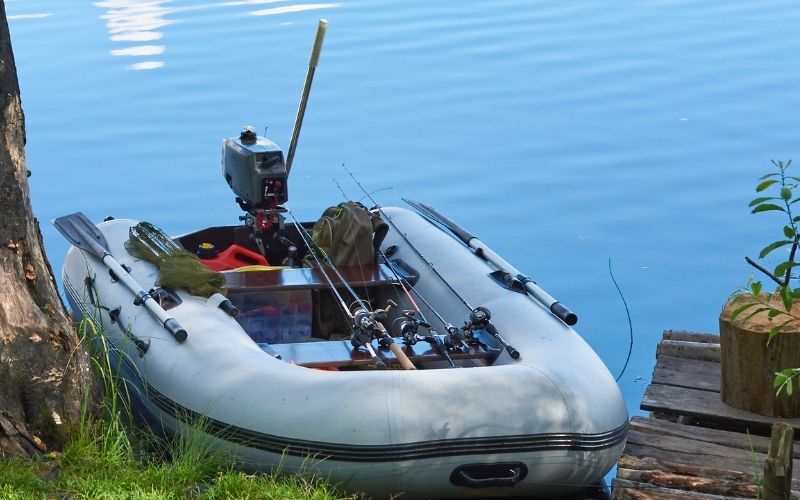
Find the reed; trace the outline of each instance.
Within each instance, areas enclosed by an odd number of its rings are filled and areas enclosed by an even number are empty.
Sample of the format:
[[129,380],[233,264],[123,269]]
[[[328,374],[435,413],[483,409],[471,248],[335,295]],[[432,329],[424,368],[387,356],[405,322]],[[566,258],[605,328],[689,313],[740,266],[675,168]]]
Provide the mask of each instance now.
[[20,499],[70,498],[79,499],[167,499],[204,498],[303,499],[326,500],[350,498],[323,480],[296,476],[249,475],[234,469],[230,456],[223,450],[213,447],[206,420],[202,418],[184,420],[185,431],[179,437],[169,440],[132,426],[132,414],[127,386],[118,376],[117,367],[112,360],[123,353],[110,354],[114,348],[98,326],[87,320],[78,325],[79,331],[90,347],[94,369],[103,391],[100,401],[95,407],[89,406],[87,393],[80,424],[68,441],[62,454],[54,453],[31,460],[14,459],[0,462],[0,499]]

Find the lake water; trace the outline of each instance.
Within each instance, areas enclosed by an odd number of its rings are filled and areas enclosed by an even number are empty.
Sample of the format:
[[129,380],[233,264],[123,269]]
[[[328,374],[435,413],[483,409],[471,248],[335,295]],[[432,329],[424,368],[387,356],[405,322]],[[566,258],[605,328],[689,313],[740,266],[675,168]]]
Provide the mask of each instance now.
[[346,164],[383,205],[402,204],[402,196],[427,202],[460,223],[580,315],[577,328],[616,375],[622,368],[630,344],[625,310],[609,275],[608,260],[629,304],[635,338],[632,361],[620,382],[631,412],[635,414],[655,362],[655,347],[665,328],[716,332],[718,314],[727,296],[755,272],[742,259],[780,236],[776,219],[747,213],[756,178],[769,168],[769,159],[800,159],[800,36],[800,3],[794,1],[498,1],[342,0],[337,2],[161,0],[6,0],[27,128],[27,154],[34,211],[42,223],[46,249],[57,270],[68,245],[46,221],[80,209],[96,222],[109,215],[150,220],[171,233],[236,222],[240,212],[219,171],[220,142],[250,123],[287,148],[318,18],[330,21],[292,172],[290,207],[305,220],[316,219],[325,207],[342,201],[334,177],[352,198],[362,197],[340,165]]

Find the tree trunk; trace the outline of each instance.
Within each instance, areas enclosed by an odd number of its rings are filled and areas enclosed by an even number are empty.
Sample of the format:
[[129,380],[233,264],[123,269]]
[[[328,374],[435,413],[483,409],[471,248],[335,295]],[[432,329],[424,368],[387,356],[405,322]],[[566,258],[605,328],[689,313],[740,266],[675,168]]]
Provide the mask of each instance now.
[[[734,321],[730,319],[731,312],[754,298],[745,294],[725,307],[719,318],[720,328],[721,394],[723,402],[733,407],[767,416],[784,417],[800,416],[800,394],[789,396],[784,393],[777,397],[773,384],[775,372],[800,366],[800,325],[796,321],[787,325],[771,342],[767,343],[770,329],[786,321],[787,316],[779,316],[770,320],[766,312],[761,312],[748,319],[749,314],[761,306],[755,306],[739,315]],[[782,311],[784,307],[780,298],[776,297],[771,304]],[[793,313],[800,314],[800,304],[795,304]]]
[[38,223],[32,213],[27,179],[29,175],[24,158],[25,130],[18,83],[4,3],[0,0],[0,457],[29,456],[48,449],[58,449],[63,445],[65,438],[78,422],[85,391],[93,386],[87,354],[73,328],[58,294],[50,267],[45,258]]

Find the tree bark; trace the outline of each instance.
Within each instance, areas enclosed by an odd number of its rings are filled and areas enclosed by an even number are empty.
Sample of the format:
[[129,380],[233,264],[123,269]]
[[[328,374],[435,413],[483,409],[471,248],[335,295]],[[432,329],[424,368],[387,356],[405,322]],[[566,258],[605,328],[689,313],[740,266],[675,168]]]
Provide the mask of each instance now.
[[[767,344],[770,329],[786,321],[785,315],[770,320],[766,312],[761,312],[749,318],[750,313],[761,306],[754,306],[731,321],[730,315],[736,308],[754,300],[751,296],[744,295],[726,306],[720,315],[721,381],[720,391],[723,402],[734,407],[762,415],[778,417],[791,417],[800,416],[800,394],[790,396],[784,393],[777,397],[773,384],[775,372],[800,366],[800,324],[796,321],[789,324]],[[784,309],[780,298],[774,298],[772,303],[775,308]],[[800,304],[796,304],[793,309],[794,314],[800,314]]]
[[79,421],[85,393],[91,394],[93,385],[87,354],[67,315],[45,256],[38,224],[32,213],[27,178],[29,174],[24,158],[25,130],[18,82],[4,2],[0,0],[0,458],[34,455],[39,452],[61,448],[68,434]]

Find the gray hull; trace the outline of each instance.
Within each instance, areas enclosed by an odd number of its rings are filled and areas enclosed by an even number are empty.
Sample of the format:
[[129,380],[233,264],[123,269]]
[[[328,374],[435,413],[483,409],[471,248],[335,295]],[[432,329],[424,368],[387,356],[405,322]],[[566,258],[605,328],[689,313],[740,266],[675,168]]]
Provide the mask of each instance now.
[[[189,332],[188,341],[179,345],[143,308],[132,305],[131,293],[113,281],[100,261],[72,247],[64,263],[64,283],[76,314],[87,315],[103,326],[138,394],[139,404],[170,432],[181,432],[185,417],[204,416],[217,445],[235,454],[247,468],[320,475],[345,488],[380,498],[403,492],[403,498],[561,495],[598,483],[615,463],[623,448],[628,416],[619,388],[600,359],[576,332],[526,295],[502,288],[488,276],[494,269],[453,238],[414,213],[396,208],[385,211],[413,244],[416,252],[392,229],[382,245],[420,275],[414,287],[452,324],[462,324],[469,311],[435,273],[430,272],[430,265],[471,304],[489,307],[496,330],[522,354],[516,361],[504,351],[492,366],[471,368],[403,370],[318,371],[275,359],[259,348],[236,321],[205,300],[179,291],[182,303],[169,311]],[[133,221],[117,220],[100,224],[113,254],[147,290],[156,282],[157,269],[130,256],[123,246]],[[125,330],[151,342],[149,350],[141,358]],[[493,476],[516,467],[520,477],[509,487]],[[120,308],[114,322],[106,310]],[[420,304],[431,323],[435,315]],[[488,476],[475,477],[476,472],[489,470]],[[458,475],[466,469],[467,485]]]

